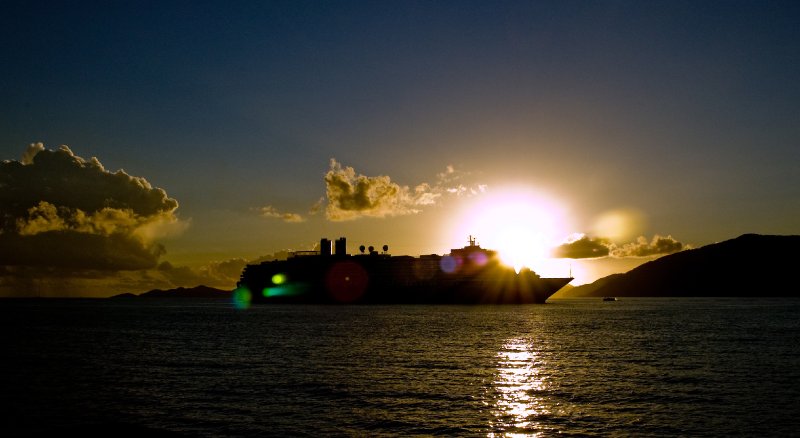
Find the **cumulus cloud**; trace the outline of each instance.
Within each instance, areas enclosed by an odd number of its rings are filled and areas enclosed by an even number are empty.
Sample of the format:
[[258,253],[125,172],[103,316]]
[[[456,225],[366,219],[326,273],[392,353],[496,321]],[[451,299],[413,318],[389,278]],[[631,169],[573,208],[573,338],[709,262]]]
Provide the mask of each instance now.
[[269,205],[260,208],[259,211],[262,217],[269,218],[276,218],[288,223],[296,223],[303,222],[306,220],[300,214],[294,213],[287,213],[278,211],[275,207]]
[[609,247],[612,245],[608,239],[600,238],[594,238],[584,235],[576,235],[565,243],[557,247],[553,251],[553,256],[559,258],[571,258],[575,259],[586,258],[595,258],[604,257],[609,255]]
[[553,257],[578,259],[582,258],[596,258],[609,256],[617,258],[630,257],[645,257],[675,253],[691,247],[678,241],[671,236],[664,237],[656,235],[649,241],[643,236],[638,237],[637,241],[620,245],[613,243],[608,238],[596,237],[590,237],[581,233],[572,237],[565,243],[553,249]]
[[671,236],[662,236],[656,235],[649,241],[643,236],[638,237],[637,241],[612,248],[611,255],[615,257],[645,257],[655,255],[663,255],[678,252],[688,248],[688,246],[678,241]]
[[[329,164],[329,169],[324,176],[326,194],[310,207],[307,216],[314,216],[324,211],[326,219],[333,221],[344,221],[367,217],[380,218],[420,213],[423,208],[438,204],[443,198],[451,196],[472,196],[485,192],[488,187],[484,184],[473,184],[468,181],[471,174],[457,170],[451,165],[447,165],[444,171],[437,174],[434,183],[423,182],[413,186],[401,185],[393,181],[388,175],[368,176],[357,173],[353,167],[344,166],[333,157]],[[263,207],[253,208],[263,217],[291,223],[305,222],[307,218],[300,214],[285,212],[271,204]]]
[[[223,289],[233,289],[245,265],[266,260],[285,259],[289,253],[284,251],[249,261],[241,258],[210,262],[202,266],[181,266],[160,260],[166,250],[157,241],[161,238],[181,231],[188,225],[176,216],[177,202],[160,189],[152,187],[144,178],[132,176],[123,171],[108,172],[96,158],[82,159],[64,145],[55,151],[46,149],[40,142],[27,147],[20,161],[9,160],[0,163],[0,296],[107,296],[125,292],[141,293],[148,290],[206,285]],[[267,205],[261,212],[267,216],[292,221],[301,216],[281,212]]]
[[13,266],[35,266],[70,270],[135,270],[155,267],[165,248],[152,240],[171,231],[180,231],[183,225],[174,214],[179,205],[176,200],[169,198],[164,190],[152,187],[144,178],[129,175],[123,171],[108,172],[96,158],[86,160],[76,155],[65,145],[54,151],[45,149],[41,142],[29,146],[23,154],[21,161],[6,161],[0,164],[0,265]]
[[327,202],[326,215],[328,219],[335,221],[349,220],[364,216],[375,217],[381,217],[402,215],[418,213],[421,206],[433,204],[440,194],[433,193],[428,185],[423,183],[413,189],[392,182],[389,176],[379,176],[371,177],[359,174],[351,167],[344,167],[334,159],[330,159],[330,170],[325,175]]
[[43,143],[39,142],[40,143],[33,143],[28,146],[23,154],[21,158],[21,163],[25,165],[32,164],[34,156],[45,149]]
[[437,175],[436,184],[431,184],[424,182],[412,187],[400,185],[392,181],[390,177],[385,175],[375,176],[368,176],[357,174],[354,168],[342,166],[336,159],[331,159],[329,169],[325,176],[327,204],[325,212],[327,219],[334,221],[350,220],[365,217],[387,217],[419,213],[423,207],[430,206],[438,203],[443,195],[451,194],[460,195],[476,194],[486,190],[486,186],[468,186],[459,181],[464,175],[454,169],[452,165],[448,165],[445,171]]

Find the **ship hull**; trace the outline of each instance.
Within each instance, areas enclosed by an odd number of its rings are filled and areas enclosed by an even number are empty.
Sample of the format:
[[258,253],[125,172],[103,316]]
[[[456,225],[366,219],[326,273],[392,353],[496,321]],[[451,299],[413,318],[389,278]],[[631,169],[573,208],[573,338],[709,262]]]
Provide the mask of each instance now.
[[471,265],[443,267],[442,257],[419,257],[347,256],[308,256],[247,266],[237,287],[249,294],[252,303],[335,304],[541,304],[573,278],[542,278],[530,271],[517,272],[498,263],[489,263],[479,266]]

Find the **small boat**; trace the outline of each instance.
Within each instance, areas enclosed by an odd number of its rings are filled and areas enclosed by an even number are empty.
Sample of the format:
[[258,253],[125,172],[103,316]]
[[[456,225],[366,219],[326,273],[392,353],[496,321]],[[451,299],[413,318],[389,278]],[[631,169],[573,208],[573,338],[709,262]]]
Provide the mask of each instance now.
[[617,301],[617,298],[615,297],[603,297],[603,299],[601,299],[605,302],[606,301]]

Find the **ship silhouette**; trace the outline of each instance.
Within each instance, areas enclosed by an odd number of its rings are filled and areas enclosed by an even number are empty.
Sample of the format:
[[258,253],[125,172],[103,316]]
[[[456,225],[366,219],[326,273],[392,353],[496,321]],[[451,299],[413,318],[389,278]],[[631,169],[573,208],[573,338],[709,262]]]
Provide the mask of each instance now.
[[448,255],[394,256],[389,253],[386,244],[379,253],[374,247],[366,248],[361,244],[359,254],[348,255],[344,236],[332,242],[326,238],[320,239],[320,251],[302,251],[291,254],[288,259],[271,261],[245,266],[236,289],[249,292],[252,303],[365,304],[542,304],[553,294],[571,281],[573,277],[555,278],[543,278],[527,268],[518,271],[501,263],[496,251],[482,248],[470,235],[468,246],[451,250]]

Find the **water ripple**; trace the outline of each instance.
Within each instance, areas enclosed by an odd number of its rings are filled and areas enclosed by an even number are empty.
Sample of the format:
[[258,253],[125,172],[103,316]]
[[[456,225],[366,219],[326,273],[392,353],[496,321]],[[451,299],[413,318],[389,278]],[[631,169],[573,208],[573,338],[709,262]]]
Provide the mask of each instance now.
[[800,397],[800,299],[748,304],[721,300],[624,300],[613,306],[578,300],[538,306],[397,306],[377,307],[267,306],[241,311],[227,303],[203,302],[187,307],[174,304],[56,300],[34,303],[19,301],[0,307],[0,336],[5,353],[0,381],[5,436],[44,435],[133,425],[151,431],[201,437],[402,435],[481,436],[597,436],[620,435],[655,436],[791,435],[795,433],[794,404]]

